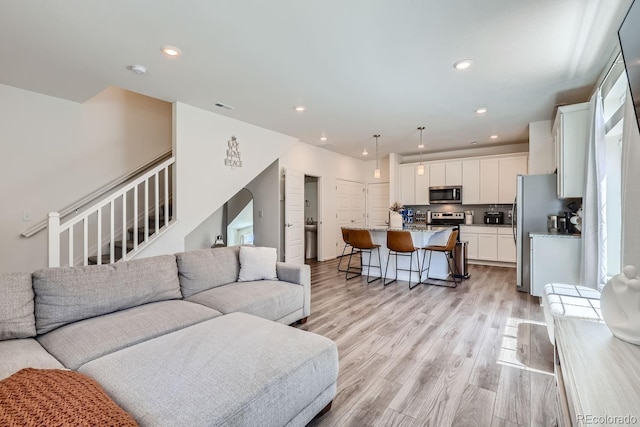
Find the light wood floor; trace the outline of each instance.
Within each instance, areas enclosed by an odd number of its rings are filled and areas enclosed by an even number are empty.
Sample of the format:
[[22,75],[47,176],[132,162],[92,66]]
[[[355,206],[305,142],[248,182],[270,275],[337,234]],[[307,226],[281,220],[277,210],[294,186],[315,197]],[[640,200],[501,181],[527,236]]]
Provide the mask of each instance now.
[[550,426],[556,423],[555,385],[553,375],[553,350],[547,337],[542,311],[537,299],[515,290],[515,269],[484,266],[469,266],[471,277],[455,289],[421,285],[409,291],[407,282],[396,282],[384,288],[380,281],[367,285],[364,279],[358,278],[346,281],[343,273],[338,273],[337,260],[312,264],[311,315],[307,324],[297,327],[329,337],[338,344],[340,363],[337,393],[331,410],[309,426]]

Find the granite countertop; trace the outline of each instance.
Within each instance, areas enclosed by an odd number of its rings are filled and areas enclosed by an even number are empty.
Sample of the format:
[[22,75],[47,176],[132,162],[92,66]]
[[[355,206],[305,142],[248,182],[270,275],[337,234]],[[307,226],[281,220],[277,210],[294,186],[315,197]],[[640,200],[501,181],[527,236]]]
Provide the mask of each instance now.
[[536,237],[557,238],[581,238],[581,234],[571,234],[561,233],[539,232],[530,232],[529,235],[531,237]]
[[512,226],[512,224],[511,223],[499,224],[489,224],[479,223],[475,223],[473,224],[461,224],[461,226],[471,226],[490,227],[506,227],[511,228]]
[[409,228],[403,229],[405,228],[393,228],[381,226],[379,227],[347,227],[351,229],[356,229],[374,231],[380,231],[385,232],[391,230],[399,231],[422,232],[434,232],[443,231],[447,229],[453,229],[453,226],[424,226]]

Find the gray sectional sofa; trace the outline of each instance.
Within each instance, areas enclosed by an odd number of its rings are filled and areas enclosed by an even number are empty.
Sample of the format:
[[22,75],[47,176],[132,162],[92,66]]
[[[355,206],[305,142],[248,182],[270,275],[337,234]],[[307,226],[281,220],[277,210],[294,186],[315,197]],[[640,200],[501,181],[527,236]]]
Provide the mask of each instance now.
[[97,380],[111,398],[143,426],[209,426],[218,425],[303,426],[330,405],[335,395],[338,370],[337,347],[331,340],[287,325],[304,320],[310,313],[310,273],[308,267],[277,263],[272,280],[239,281],[243,248],[217,248],[95,266],[45,269],[29,274],[0,274],[0,380],[26,367],[76,370]]

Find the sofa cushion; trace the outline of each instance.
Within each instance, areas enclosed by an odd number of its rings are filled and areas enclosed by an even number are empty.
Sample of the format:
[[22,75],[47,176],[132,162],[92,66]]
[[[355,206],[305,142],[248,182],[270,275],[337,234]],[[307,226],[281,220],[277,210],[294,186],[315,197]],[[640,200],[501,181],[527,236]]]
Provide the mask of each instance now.
[[42,334],[69,323],[117,311],[151,302],[181,298],[176,261],[173,255],[160,256],[116,263],[107,265],[76,267],[53,268],[40,270],[33,273],[33,282],[35,294],[35,309],[37,333]]
[[240,265],[238,257],[239,247],[219,248],[208,249],[185,252],[176,254],[179,276],[180,285],[182,293],[185,298],[202,291],[237,281],[240,269]]
[[89,361],[124,348],[221,315],[219,311],[201,305],[179,300],[173,300],[151,303],[105,315],[84,320],[63,326],[37,338],[41,345],[45,348],[68,368],[77,369],[85,363]]
[[33,338],[19,339],[0,341],[0,380],[10,376],[22,369],[32,367],[32,368],[53,369],[64,369],[64,366],[50,354]]
[[[245,426],[284,426],[320,396],[326,399],[317,406],[328,404],[335,394],[335,385],[338,372],[338,358],[336,344],[324,337],[241,313],[236,313],[216,318],[108,355],[85,364],[79,371],[96,379],[110,396],[142,426],[203,426],[222,425]],[[314,415],[305,420],[295,419],[303,427]]]
[[6,273],[0,275],[0,306],[0,340],[20,338],[26,338],[35,336],[36,332],[34,312],[34,297],[31,274],[25,273]]
[[302,308],[304,300],[304,290],[302,286],[282,281],[265,281],[237,282],[205,291],[191,296],[186,300],[213,308],[225,314],[239,312],[250,314],[270,320],[276,321]]
[[240,264],[240,269],[238,281],[275,280],[279,280],[276,272],[277,252],[275,248],[265,247],[257,247],[245,246],[240,248],[239,256]]

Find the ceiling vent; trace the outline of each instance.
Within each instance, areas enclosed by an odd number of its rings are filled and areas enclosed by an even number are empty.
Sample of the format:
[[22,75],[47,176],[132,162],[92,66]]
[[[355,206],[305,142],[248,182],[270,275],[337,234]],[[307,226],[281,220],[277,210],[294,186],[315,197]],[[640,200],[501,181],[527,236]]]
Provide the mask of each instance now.
[[236,108],[234,107],[226,104],[220,103],[216,103],[213,105],[219,108],[227,109],[228,110],[232,110]]

